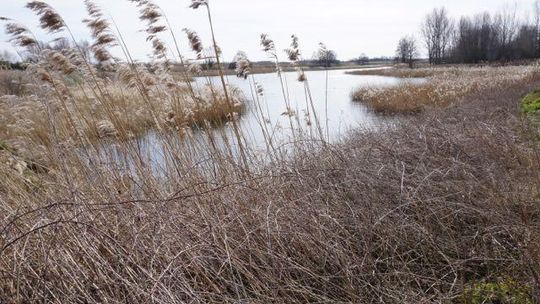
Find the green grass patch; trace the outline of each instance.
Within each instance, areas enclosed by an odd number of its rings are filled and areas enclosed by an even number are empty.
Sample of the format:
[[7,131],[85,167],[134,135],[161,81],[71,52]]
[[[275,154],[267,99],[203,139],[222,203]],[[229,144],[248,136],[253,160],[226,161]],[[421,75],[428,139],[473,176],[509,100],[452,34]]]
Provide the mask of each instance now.
[[496,283],[488,282],[475,284],[466,290],[462,298],[462,303],[467,304],[499,303],[512,304],[532,304],[533,302],[531,294],[531,288],[526,285],[522,285],[510,279],[509,279]]
[[538,113],[539,110],[540,112],[540,89],[537,89],[523,98],[521,105],[521,108],[524,113],[529,114],[533,114]]

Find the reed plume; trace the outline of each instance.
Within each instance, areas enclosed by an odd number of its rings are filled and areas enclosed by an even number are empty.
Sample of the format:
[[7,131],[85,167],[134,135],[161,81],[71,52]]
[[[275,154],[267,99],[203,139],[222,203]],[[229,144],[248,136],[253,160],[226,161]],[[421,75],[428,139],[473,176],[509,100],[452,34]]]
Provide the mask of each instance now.
[[44,29],[51,33],[62,31],[65,27],[65,23],[62,17],[48,4],[42,1],[32,1],[27,3],[26,7],[33,11],[40,17],[39,22],[40,20],[40,26]]
[[246,58],[239,58],[236,63],[236,70],[237,77],[247,79],[247,78],[251,71],[251,65],[250,61]]
[[326,137],[328,141],[329,139],[329,126],[328,105],[328,87],[329,81],[328,64],[330,52],[324,43],[320,42],[319,45],[319,54],[323,54],[326,62],[325,63],[325,117]]
[[7,21],[5,28],[5,33],[10,37],[9,41],[16,46],[29,49],[27,48],[37,47],[38,43],[34,36],[29,29],[22,25],[8,18],[2,17],[0,21]]
[[194,9],[198,9],[201,6],[208,6],[208,0],[192,0],[192,2],[190,6],[189,7]]
[[288,58],[291,62],[296,63],[299,59],[301,54],[299,48],[299,40],[297,36],[296,35],[292,35],[291,38],[292,38],[291,47],[285,50],[285,51],[288,56]]
[[263,33],[262,35],[261,33],[261,46],[263,47],[263,51],[265,52],[269,52],[273,54],[275,54],[275,45],[273,40],[269,38],[269,36],[268,35]]
[[188,65],[188,70],[191,74],[198,75],[202,75],[203,71],[203,70],[200,64],[195,63]]
[[96,60],[101,64],[108,63],[114,58],[108,49],[117,45],[117,40],[110,29],[110,22],[104,18],[100,8],[91,1],[89,0],[85,0],[85,4],[87,12],[90,18],[83,19],[83,21],[91,31],[91,35],[94,41],[90,48]]
[[45,54],[44,54],[49,60],[55,68],[63,72],[64,74],[69,75],[73,73],[76,69],[76,68],[70,60],[69,58],[68,58],[63,54],[59,52],[46,50]]
[[128,0],[136,4],[139,9],[139,19],[147,24],[145,31],[147,34],[146,40],[151,42],[152,46],[153,52],[157,59],[166,59],[167,48],[166,48],[165,44],[158,36],[159,33],[165,32],[167,28],[159,23],[163,15],[161,8],[150,0]]
[[260,83],[256,82],[255,83],[255,87],[257,95],[262,96],[260,97],[264,96],[264,89],[262,85]]
[[112,122],[108,120],[102,120],[97,123],[96,126],[99,137],[104,138],[109,137],[113,137],[119,134]]
[[287,54],[288,58],[292,63],[292,64],[295,68],[298,74],[298,76],[297,80],[300,82],[305,82],[307,78],[305,74],[303,69],[300,66],[299,62],[301,57],[301,53],[299,47],[299,40],[297,36],[292,34],[291,39],[292,37],[291,47],[287,49],[285,49],[285,53]]
[[187,28],[182,29],[186,33],[188,40],[189,40],[191,49],[196,53],[197,57],[197,59],[202,59],[203,57],[203,47],[202,42],[200,38],[196,32],[191,30]]
[[310,87],[307,80],[307,77],[300,63],[301,59],[301,54],[299,44],[299,40],[297,36],[293,34],[291,37],[292,41],[289,49],[284,50],[288,56],[288,58],[292,63],[296,70],[298,74],[297,80],[304,83],[305,92],[306,96],[306,113],[308,125],[311,125],[310,112],[309,108],[311,107],[311,111],[315,120],[318,133],[319,133],[321,141],[325,144],[325,139],[317,114],[314,104],[312,96]]

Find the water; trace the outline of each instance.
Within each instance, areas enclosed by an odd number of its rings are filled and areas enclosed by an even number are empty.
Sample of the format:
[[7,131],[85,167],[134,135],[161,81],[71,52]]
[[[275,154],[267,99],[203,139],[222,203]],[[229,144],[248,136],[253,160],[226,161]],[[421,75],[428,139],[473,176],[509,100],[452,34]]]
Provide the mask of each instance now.
[[[246,110],[238,119],[237,123],[247,144],[251,150],[264,156],[267,147],[261,121],[264,121],[265,127],[275,146],[286,147],[293,137],[293,132],[298,132],[299,127],[306,134],[318,135],[311,104],[307,101],[305,84],[297,81],[297,72],[286,72],[282,74],[286,91],[291,107],[296,113],[293,122],[295,131],[291,130],[289,117],[283,114],[287,109],[278,75],[274,73],[252,75],[247,80],[231,76],[225,76],[228,84],[240,88],[248,100]],[[360,103],[351,101],[351,92],[360,87],[397,85],[403,80],[391,77],[350,75],[347,70],[330,70],[328,74],[328,90],[326,90],[327,71],[310,71],[306,73],[315,110],[325,137],[327,130],[330,141],[340,140],[348,131],[356,128],[375,129],[382,123],[386,123],[388,118],[383,118],[377,115]],[[165,171],[168,157],[160,136],[154,132],[150,132],[141,138],[135,140],[141,155],[145,156],[156,170]],[[185,144],[182,149],[188,149],[190,155],[196,155],[201,163],[213,158],[212,152],[209,148],[209,138],[206,131],[196,130],[188,148]],[[237,148],[232,125],[229,123],[223,127],[218,127],[209,131],[217,147],[221,149],[228,147]],[[217,87],[221,87],[221,77],[201,77],[194,80],[194,87],[202,87],[210,81]],[[256,98],[254,81],[263,88],[263,96]],[[122,158],[123,152],[113,151],[114,159]],[[311,126],[307,122],[307,111],[310,113]],[[329,102],[326,110],[326,97]],[[178,137],[174,134],[169,134],[173,138]],[[226,139],[230,144],[223,144]]]
[[[390,77],[351,75],[346,73],[352,70],[330,70],[328,74],[328,92],[326,92],[326,71],[310,71],[306,72],[314,107],[324,133],[326,133],[326,126],[328,117],[328,132],[331,140],[339,139],[350,130],[360,127],[368,128],[374,127],[381,122],[381,117],[370,111],[362,104],[351,100],[351,93],[359,87],[374,86],[389,86],[398,84],[402,80]],[[259,84],[264,90],[263,96],[258,100],[264,113],[264,117],[275,138],[284,140],[292,134],[288,116],[282,114],[287,110],[278,74],[273,73],[268,74],[258,74],[247,80],[231,76],[226,77],[228,83],[241,89],[248,99],[247,109],[238,122],[240,128],[246,135],[248,142],[254,146],[260,146],[264,145],[256,101],[254,102],[253,81]],[[306,92],[304,83],[297,82],[297,72],[287,72],[282,74],[291,106],[298,115],[294,118],[296,126],[299,123],[306,132],[317,132],[314,116],[311,116],[311,128],[307,125],[306,117],[307,110],[312,115],[312,108],[310,104],[306,104]],[[218,87],[222,87],[220,77],[210,77],[210,81]],[[196,85],[201,86],[209,81],[205,78],[197,78]],[[328,101],[328,107],[326,111],[326,97]]]

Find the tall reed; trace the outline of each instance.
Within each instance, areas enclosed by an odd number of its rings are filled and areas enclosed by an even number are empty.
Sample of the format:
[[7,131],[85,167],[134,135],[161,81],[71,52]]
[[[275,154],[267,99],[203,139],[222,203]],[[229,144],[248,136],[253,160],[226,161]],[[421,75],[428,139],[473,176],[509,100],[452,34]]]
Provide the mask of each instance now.
[[[338,303],[419,303],[467,301],[470,294],[492,287],[518,286],[510,296],[538,302],[540,247],[539,215],[540,167],[536,129],[518,115],[516,100],[539,83],[537,67],[470,69],[459,72],[463,79],[490,79],[489,85],[477,80],[457,95],[450,85],[439,85],[440,96],[449,96],[447,108],[427,107],[421,115],[399,119],[375,131],[357,130],[340,142],[330,143],[320,124],[305,72],[299,64],[301,51],[296,37],[286,54],[297,63],[299,79],[304,83],[306,107],[317,128],[312,136],[306,136],[293,107],[274,43],[267,35],[260,36],[263,49],[275,62],[279,85],[293,136],[293,151],[283,148],[288,144],[273,140],[264,103],[266,96],[246,57],[237,62],[237,75],[250,82],[251,103],[224,78],[216,37],[212,35],[213,55],[204,52],[202,39],[192,30],[185,31],[197,59],[188,59],[179,52],[181,42],[157,5],[147,0],[134,1],[154,55],[149,65],[137,63],[117,26],[91,0],[86,0],[87,24],[93,33],[90,58],[74,40],[72,48],[56,51],[41,47],[30,30],[10,19],[2,18],[14,43],[23,48],[37,48],[36,60],[27,69],[29,95],[0,96],[0,303],[54,302],[59,303],[224,303],[286,303],[309,302]],[[38,14],[42,27],[59,35],[70,36],[68,25],[50,4],[33,0],[28,7]],[[244,107],[252,107],[265,140],[263,153],[244,139],[249,131],[239,127]],[[205,57],[218,59],[219,83],[216,87],[207,76],[191,83]],[[194,0],[190,7],[206,9],[211,31],[215,32],[208,1]],[[169,50],[163,36],[171,34],[176,46]],[[118,48],[124,58],[115,58],[113,48]],[[455,84],[448,72],[445,84]],[[172,71],[180,65],[180,76]],[[325,112],[332,102],[326,99]]]

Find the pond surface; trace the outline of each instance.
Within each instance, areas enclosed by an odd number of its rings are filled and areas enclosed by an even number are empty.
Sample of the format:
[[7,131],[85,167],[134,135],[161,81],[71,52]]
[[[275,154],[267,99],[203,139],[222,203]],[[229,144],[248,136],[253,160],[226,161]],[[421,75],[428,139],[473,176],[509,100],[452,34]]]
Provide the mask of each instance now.
[[[264,155],[266,150],[265,134],[272,139],[274,146],[284,147],[291,141],[293,133],[301,129],[304,134],[311,134],[317,137],[318,132],[313,114],[313,107],[326,137],[326,126],[328,122],[328,136],[332,142],[338,140],[351,130],[358,128],[377,130],[377,126],[388,123],[388,118],[378,116],[360,103],[351,101],[351,93],[359,87],[388,86],[396,85],[405,80],[391,77],[350,75],[347,70],[331,70],[327,71],[305,71],[307,77],[313,104],[309,102],[305,84],[297,81],[297,72],[282,72],[284,94],[279,76],[275,73],[253,75],[246,79],[226,75],[227,84],[241,89],[247,99],[245,112],[238,118],[237,123],[249,148]],[[216,147],[221,149],[232,146],[235,150],[236,143],[231,122],[223,127],[217,127],[207,131],[195,130],[189,147],[183,146],[202,161],[212,159],[213,155],[209,148],[209,133]],[[156,132],[150,132],[141,138],[136,139],[136,144],[141,155],[146,156],[155,169],[164,169],[167,159],[162,139]],[[194,80],[195,87],[202,87],[211,81],[218,89],[222,86],[220,77],[201,77]],[[297,113],[292,118],[293,129],[291,129],[291,119],[282,113],[287,111],[284,93],[291,107]],[[123,158],[121,151],[113,151],[114,159]],[[256,94],[255,83],[263,89],[262,96]],[[407,81],[421,82],[421,79]],[[222,144],[228,139],[229,145]],[[326,89],[326,79],[328,79],[328,89]],[[328,106],[326,110],[326,99]]]
[[[392,77],[374,76],[363,76],[346,74],[351,70],[329,70],[328,75],[328,90],[326,90],[327,71],[305,71],[307,77],[313,103],[312,107],[308,100],[304,83],[297,81],[297,72],[283,72],[283,82],[290,105],[296,114],[293,120],[295,126],[299,125],[308,132],[316,132],[316,126],[312,108],[314,108],[324,132],[326,133],[326,125],[328,120],[328,132],[331,140],[339,139],[350,130],[360,127],[367,128],[374,127],[382,121],[381,117],[370,111],[362,104],[352,101],[351,94],[356,88],[374,86],[378,87],[396,85],[404,80]],[[273,135],[278,139],[285,139],[291,135],[290,120],[288,116],[283,113],[287,111],[287,107],[279,76],[275,73],[256,74],[246,80],[232,76],[226,76],[227,83],[241,89],[248,100],[246,112],[242,114],[238,121],[240,127],[247,137],[247,141],[255,146],[259,146],[264,143],[260,124],[261,110],[269,128],[274,131]],[[197,78],[195,82],[197,86],[203,86],[210,81],[217,87],[221,88],[221,81],[219,77],[211,77],[207,78]],[[254,81],[263,89],[263,95],[257,98]],[[307,110],[311,116],[311,128],[307,122]],[[326,99],[328,105],[326,109]]]

